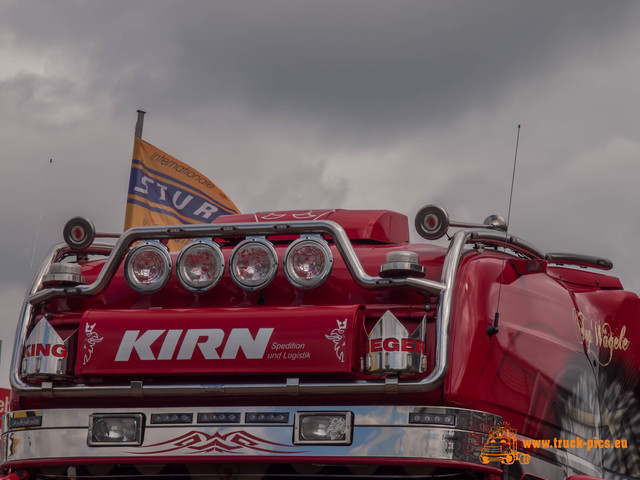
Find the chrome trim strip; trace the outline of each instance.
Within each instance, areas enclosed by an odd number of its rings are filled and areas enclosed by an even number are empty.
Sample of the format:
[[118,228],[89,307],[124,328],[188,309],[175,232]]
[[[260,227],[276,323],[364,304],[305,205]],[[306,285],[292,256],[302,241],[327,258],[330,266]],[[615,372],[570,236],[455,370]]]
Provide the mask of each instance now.
[[[393,459],[397,465],[414,465],[451,462],[460,468],[460,461],[477,471],[499,471],[501,464],[496,461],[482,466],[480,455],[489,438],[492,427],[502,424],[501,417],[486,412],[452,407],[431,406],[361,405],[311,406],[274,406],[254,405],[242,407],[139,408],[87,409],[46,409],[8,413],[2,420],[2,448],[0,452],[0,462],[13,468],[27,468],[55,463],[82,464],[89,460],[98,465],[111,464],[116,457],[129,463],[177,464],[189,459],[214,463],[223,457],[235,457],[235,462],[258,461],[266,463],[285,459],[302,463],[316,462],[324,457],[337,464],[377,463],[382,459]],[[353,440],[351,445],[294,445],[295,412],[353,412]],[[530,450],[518,449],[531,455],[529,463],[519,465],[521,474],[541,475],[551,478],[579,475],[603,476],[603,469],[569,451],[554,448]],[[124,415],[141,415],[144,420],[143,444],[139,446],[112,444],[92,447],[88,445],[91,415]],[[215,414],[233,413],[239,417],[234,423],[198,420],[201,414]],[[249,415],[256,412],[286,415],[286,421],[274,423],[249,419]],[[150,420],[157,414],[180,417],[186,415],[192,420],[155,424]],[[15,420],[39,418],[29,426]],[[525,437],[519,436],[520,444]]]
[[[475,230],[461,230],[455,233],[449,245],[443,266],[441,282],[418,278],[386,278],[369,276],[364,270],[344,229],[335,222],[327,221],[256,224],[255,223],[149,227],[136,227],[125,232],[116,243],[102,270],[93,284],[66,288],[55,288],[38,291],[49,264],[62,253],[65,247],[58,244],[46,258],[30,289],[17,330],[10,377],[11,387],[22,395],[43,395],[44,387],[28,385],[19,376],[20,361],[28,323],[35,305],[57,297],[79,295],[86,296],[97,295],[105,289],[131,244],[142,239],[168,239],[190,237],[216,237],[248,235],[308,234],[313,233],[330,235],[355,281],[365,288],[409,287],[428,294],[440,294],[439,305],[436,317],[436,347],[434,368],[428,376],[419,380],[405,380],[391,379],[395,386],[391,390],[387,380],[361,380],[348,382],[302,383],[296,378],[289,378],[285,383],[261,384],[217,384],[145,385],[140,382],[111,386],[91,386],[83,384],[64,386],[49,385],[47,396],[60,397],[132,396],[203,395],[260,395],[398,393],[423,392],[431,391],[441,384],[448,370],[450,319],[456,275],[465,244],[474,239],[486,236]],[[293,392],[291,384],[296,384]]]
[[[241,462],[243,457],[284,457],[300,459],[325,457],[363,460],[368,459],[395,458],[400,462],[407,459],[461,462],[481,466],[480,453],[492,427],[500,424],[501,418],[496,415],[478,411],[446,407],[437,407],[340,405],[335,407],[321,406],[272,406],[172,408],[88,409],[47,409],[28,412],[12,412],[5,417],[2,434],[3,444],[12,446],[1,450],[1,461],[15,466],[21,463],[38,460],[44,465],[50,460],[73,458],[75,462],[85,459],[101,459],[108,462],[114,458],[165,463],[180,462],[187,458],[214,458],[232,454]],[[353,415],[352,442],[348,445],[294,444],[295,413],[308,412],[348,412]],[[101,446],[88,446],[91,416],[139,415],[144,420],[143,445],[112,444]],[[238,423],[197,423],[198,413],[233,412],[241,414]],[[288,413],[287,423],[248,422],[246,415],[256,411]],[[149,420],[157,413],[168,414],[192,414],[191,423],[153,424]],[[36,414],[42,418],[42,426],[9,428],[10,420],[15,415]],[[412,414],[419,414],[453,418],[453,424],[419,424],[409,422]]]

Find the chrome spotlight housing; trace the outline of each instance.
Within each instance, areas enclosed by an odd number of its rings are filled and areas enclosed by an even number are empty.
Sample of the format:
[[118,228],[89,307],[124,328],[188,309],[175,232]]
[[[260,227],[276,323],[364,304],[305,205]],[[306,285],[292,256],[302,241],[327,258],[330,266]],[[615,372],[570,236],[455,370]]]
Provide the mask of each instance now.
[[312,236],[303,236],[290,244],[285,253],[283,260],[284,273],[289,282],[293,285],[299,288],[308,289],[316,287],[323,283],[329,276],[332,270],[333,262],[333,256],[328,243],[320,237]]
[[234,282],[240,287],[246,290],[253,291],[261,289],[267,286],[275,277],[277,271],[278,261],[277,254],[272,244],[265,239],[260,237],[249,237],[237,245],[234,249],[229,259],[229,272]]
[[194,291],[205,291],[214,287],[220,280],[224,272],[225,262],[223,254],[220,247],[214,242],[209,240],[197,240],[190,243],[182,249],[178,256],[176,264],[176,272],[178,279],[183,286],[189,290]]
[[135,290],[142,293],[149,293],[157,291],[166,285],[170,278],[172,269],[172,261],[167,247],[157,242],[147,241],[149,242],[142,242],[131,249],[125,260],[124,269],[125,278],[130,286]]

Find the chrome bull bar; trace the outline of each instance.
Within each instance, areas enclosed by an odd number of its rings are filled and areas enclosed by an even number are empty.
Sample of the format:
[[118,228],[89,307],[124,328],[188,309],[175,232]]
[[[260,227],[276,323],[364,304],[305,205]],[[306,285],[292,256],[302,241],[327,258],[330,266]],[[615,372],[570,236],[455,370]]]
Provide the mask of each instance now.
[[[114,409],[48,409],[26,412],[11,412],[4,417],[2,432],[5,443],[12,443],[0,453],[0,461],[22,467],[26,461],[39,466],[59,459],[72,459],[69,463],[114,463],[114,457],[125,463],[150,462],[164,464],[196,462],[254,462],[347,463],[379,463],[382,458],[397,464],[428,461],[465,463],[466,468],[483,468],[479,457],[492,429],[501,424],[501,417],[486,412],[448,407],[383,405],[379,406],[355,405],[332,407],[312,405],[303,407],[289,406],[266,407],[262,405],[237,407],[189,407]],[[349,413],[344,443],[333,441],[319,442],[306,440],[300,434],[302,416],[315,414],[340,415]],[[96,419],[110,417],[137,417],[131,442],[95,442],[91,432]],[[278,420],[267,421],[267,416]]]
[[[203,395],[289,395],[312,394],[412,393],[430,391],[442,384],[448,370],[450,319],[455,279],[465,244],[482,239],[495,243],[499,241],[513,245],[519,242],[517,237],[491,234],[475,229],[461,230],[455,233],[449,245],[443,266],[440,282],[421,278],[386,278],[368,275],[364,270],[346,233],[340,225],[332,221],[320,220],[315,221],[196,225],[178,226],[138,227],[125,231],[114,246],[100,244],[92,246],[89,252],[110,253],[101,272],[92,284],[39,290],[50,263],[54,262],[70,248],[64,244],[57,245],[47,255],[35,277],[25,301],[16,334],[10,377],[11,387],[22,395],[62,397],[131,396]],[[440,295],[436,318],[436,346],[434,367],[429,375],[419,380],[407,380],[392,376],[379,380],[361,380],[345,382],[302,382],[297,378],[289,378],[284,382],[274,383],[226,384],[196,383],[192,384],[146,385],[140,381],[133,381],[129,384],[102,386],[91,386],[83,384],[59,385],[46,381],[38,386],[25,383],[20,376],[21,353],[27,334],[27,329],[35,306],[58,297],[98,295],[106,288],[132,243],[146,239],[166,239],[260,235],[304,234],[327,234],[332,238],[354,281],[364,288],[372,289],[408,287],[425,294]],[[525,248],[534,257],[538,253]]]

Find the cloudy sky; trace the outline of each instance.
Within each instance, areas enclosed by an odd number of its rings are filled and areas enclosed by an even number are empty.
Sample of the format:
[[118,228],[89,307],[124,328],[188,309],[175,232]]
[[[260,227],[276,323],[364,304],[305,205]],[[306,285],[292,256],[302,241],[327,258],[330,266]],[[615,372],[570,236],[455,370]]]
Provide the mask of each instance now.
[[60,240],[64,221],[79,214],[91,218],[99,231],[122,231],[137,108],[147,111],[143,138],[212,178],[243,212],[293,208],[388,208],[413,216],[425,203],[441,203],[455,220],[480,222],[491,213],[507,216],[517,129],[522,124],[509,230],[545,251],[564,251],[609,257],[626,288],[640,293],[640,261],[634,247],[639,238],[640,174],[640,3],[631,1],[320,0],[136,1],[127,0],[57,1],[4,0],[0,4],[0,232],[0,335],[3,339],[0,378],[7,377],[15,325],[31,273],[50,246]]

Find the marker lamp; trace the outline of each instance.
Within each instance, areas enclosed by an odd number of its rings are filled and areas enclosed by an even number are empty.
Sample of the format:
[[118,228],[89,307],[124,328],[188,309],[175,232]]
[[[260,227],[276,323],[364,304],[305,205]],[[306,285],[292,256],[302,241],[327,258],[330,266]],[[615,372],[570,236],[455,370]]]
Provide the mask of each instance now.
[[292,243],[286,250],[283,261],[285,274],[290,283],[299,288],[313,288],[318,286],[324,282],[328,277],[332,269],[333,261],[333,257],[331,251],[327,242],[321,238],[309,237],[305,236],[298,239]]
[[241,416],[241,412],[202,412],[197,414],[197,423],[240,423]]
[[248,238],[238,244],[233,251],[229,260],[229,270],[232,278],[237,285],[244,289],[252,291],[266,287],[275,277],[277,269],[277,254],[272,244],[263,238]]
[[76,250],[83,250],[91,245],[95,237],[95,229],[93,225],[89,220],[82,217],[74,217],[65,224],[63,231],[63,237],[66,243],[72,248]]
[[289,412],[247,412],[245,415],[245,423],[288,423],[289,419]]
[[191,424],[193,421],[193,413],[158,413],[156,414],[151,414],[150,424]]
[[353,412],[296,412],[294,424],[294,444],[325,444],[346,445],[351,444],[352,438]]
[[412,424],[440,425],[447,426],[455,426],[456,422],[456,416],[452,414],[443,414],[421,413],[409,413],[409,423]]
[[169,280],[171,273],[171,258],[167,248],[162,244],[155,242],[143,242],[132,249],[126,258],[124,267],[125,277],[129,285],[135,290],[139,292],[146,293],[154,292],[162,288]]
[[445,235],[450,225],[448,213],[442,208],[436,205],[427,205],[420,210],[416,215],[415,220],[415,227],[420,236],[428,240],[436,240]]
[[118,445],[141,445],[143,417],[141,414],[91,414],[90,419],[88,438],[88,445],[93,446]]
[[200,240],[191,243],[181,250],[177,260],[176,269],[177,276],[182,285],[186,288],[193,291],[203,291],[211,289],[218,283],[222,276],[224,269],[224,258],[221,250],[219,246],[213,242]]

